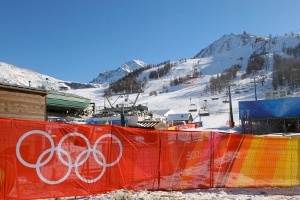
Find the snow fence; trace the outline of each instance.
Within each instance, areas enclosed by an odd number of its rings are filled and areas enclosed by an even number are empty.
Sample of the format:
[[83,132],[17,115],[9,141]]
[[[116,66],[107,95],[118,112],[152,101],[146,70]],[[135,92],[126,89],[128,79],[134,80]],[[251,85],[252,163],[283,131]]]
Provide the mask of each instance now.
[[30,199],[53,198],[71,196],[87,196],[120,189],[135,190],[186,190],[202,188],[223,187],[279,187],[298,186],[300,178],[299,151],[300,138],[296,137],[276,136],[263,136],[205,131],[198,132],[192,131],[169,131],[129,128],[112,125],[84,125],[10,119],[0,118],[0,199]]

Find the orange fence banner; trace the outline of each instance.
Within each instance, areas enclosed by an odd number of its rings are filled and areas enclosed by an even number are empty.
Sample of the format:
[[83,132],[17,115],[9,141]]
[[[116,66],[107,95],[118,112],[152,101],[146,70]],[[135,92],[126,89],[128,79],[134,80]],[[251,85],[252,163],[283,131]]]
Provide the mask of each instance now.
[[123,127],[112,125],[87,125],[10,119],[0,118],[0,199],[31,199],[54,198],[72,196],[87,196],[120,189],[136,190],[184,190],[217,187],[279,187],[298,186],[300,179],[300,146],[300,137],[276,136],[264,136],[208,131],[157,130]]
[[210,187],[210,175],[211,155],[213,140],[211,132],[190,132],[168,131],[163,131],[161,134],[161,148],[160,171],[160,189],[165,190],[176,190],[202,188],[206,188]]

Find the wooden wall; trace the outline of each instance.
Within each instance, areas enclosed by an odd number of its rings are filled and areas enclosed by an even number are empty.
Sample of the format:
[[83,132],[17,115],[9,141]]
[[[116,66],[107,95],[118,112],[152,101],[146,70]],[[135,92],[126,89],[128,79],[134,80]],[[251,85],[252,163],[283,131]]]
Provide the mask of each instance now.
[[39,120],[46,121],[46,91],[41,91],[28,88],[11,87],[0,85],[0,117],[11,118],[27,119],[32,120]]

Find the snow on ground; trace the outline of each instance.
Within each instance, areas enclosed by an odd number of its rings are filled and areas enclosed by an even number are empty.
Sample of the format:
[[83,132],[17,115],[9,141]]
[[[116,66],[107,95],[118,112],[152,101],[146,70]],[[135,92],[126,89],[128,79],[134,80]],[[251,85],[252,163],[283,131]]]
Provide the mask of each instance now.
[[83,197],[61,198],[62,199],[73,200],[77,199],[78,200],[220,200],[218,199],[227,200],[293,200],[300,199],[300,187],[291,187],[289,188],[226,188],[228,189],[220,188],[204,189],[184,191],[150,191],[144,190],[135,192],[127,190],[119,190],[107,193],[87,197]]

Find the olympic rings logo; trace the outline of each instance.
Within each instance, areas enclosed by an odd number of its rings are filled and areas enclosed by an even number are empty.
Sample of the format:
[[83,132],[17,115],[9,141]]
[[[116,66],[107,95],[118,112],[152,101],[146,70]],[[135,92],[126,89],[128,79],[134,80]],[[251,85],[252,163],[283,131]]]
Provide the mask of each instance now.
[[[111,134],[105,134],[101,136],[96,140],[95,144],[91,148],[88,138],[82,134],[77,132],[70,133],[63,136],[59,142],[57,147],[55,147],[54,141],[48,133],[40,130],[33,130],[25,133],[18,141],[16,147],[16,154],[20,162],[24,165],[30,168],[35,168],[38,176],[42,181],[48,184],[58,184],[66,180],[70,174],[73,167],[75,168],[75,172],[78,178],[82,181],[88,183],[93,183],[99,180],[104,174],[107,167],[111,167],[118,163],[122,156],[123,151],[123,147],[121,142],[115,135]],[[44,136],[49,140],[51,147],[45,150],[38,158],[36,163],[34,164],[29,163],[24,160],[21,155],[20,150],[21,145],[24,139],[29,136],[34,134],[38,134]],[[44,177],[41,172],[40,168],[44,166],[51,160],[53,156],[55,151],[56,151],[59,159],[61,163],[68,167],[67,173],[60,179],[55,181],[49,180]],[[111,163],[107,163],[105,157],[101,151],[97,150],[97,146],[101,140],[105,138],[109,138],[109,137],[113,138],[117,142],[119,146],[120,150],[118,157]],[[67,151],[62,148],[62,145],[65,140],[70,137],[75,137],[73,136],[78,136],[84,140],[87,148],[80,153],[76,158],[74,163],[73,163],[70,155]],[[102,171],[96,178],[92,179],[87,179],[82,176],[79,171],[78,167],[82,166],[89,158],[92,152],[93,157],[97,164],[103,167]],[[43,161],[42,160],[46,154],[50,155]],[[63,158],[62,153],[67,159],[67,161]],[[99,161],[99,157],[101,158]]]

